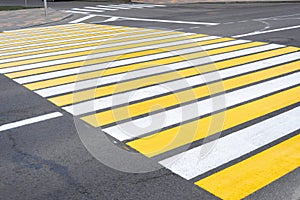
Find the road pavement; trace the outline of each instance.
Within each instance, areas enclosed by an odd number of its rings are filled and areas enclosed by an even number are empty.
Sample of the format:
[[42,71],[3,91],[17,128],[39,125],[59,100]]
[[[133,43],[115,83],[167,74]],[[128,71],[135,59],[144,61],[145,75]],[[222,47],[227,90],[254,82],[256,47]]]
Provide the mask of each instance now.
[[[54,23],[50,26],[1,33],[0,66],[1,97],[0,156],[0,195],[6,199],[205,199],[231,198],[266,199],[300,199],[299,179],[299,72],[300,22],[299,4],[192,4],[159,6],[153,5],[126,5],[91,2],[56,2],[49,3],[52,8],[74,13],[73,18],[67,21]],[[134,159],[127,154],[139,152]],[[118,148],[117,153],[109,147]],[[101,7],[115,10],[96,9]]]

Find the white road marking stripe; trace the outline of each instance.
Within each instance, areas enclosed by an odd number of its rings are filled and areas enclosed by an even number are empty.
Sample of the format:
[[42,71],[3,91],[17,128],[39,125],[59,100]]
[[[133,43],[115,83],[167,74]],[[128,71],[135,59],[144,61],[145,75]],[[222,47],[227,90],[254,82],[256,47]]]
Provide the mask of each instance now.
[[105,12],[102,10],[96,10],[88,9],[76,8],[72,8],[72,10],[81,11],[82,11],[86,12],[84,11],[89,12]]
[[43,121],[54,118],[58,117],[63,116],[63,114],[59,112],[54,112],[52,113],[43,115],[26,119],[19,121],[6,124],[0,126],[0,131],[3,131],[19,127],[35,123]]
[[211,170],[228,162],[240,157],[274,141],[290,133],[299,129],[300,106],[291,110],[268,119],[259,123],[238,131],[214,141],[192,149],[169,158],[158,162],[173,172],[188,180]]
[[[97,86],[101,84],[98,80],[95,84],[95,80],[87,80],[89,81],[85,81],[63,85],[53,87],[37,90],[35,92],[40,95],[44,97],[48,97],[51,96],[65,93],[74,91],[88,88],[92,86]],[[216,61],[239,56],[245,55],[262,51],[267,50],[273,49],[281,47],[281,45],[277,45],[271,44],[270,45],[266,45],[261,47],[257,47],[239,51],[221,54],[209,57],[210,61]],[[131,61],[136,62],[140,59],[140,60],[150,58],[151,60],[151,56],[146,56],[148,57],[139,57],[139,59],[134,59]],[[113,62],[113,66],[117,66],[122,63],[125,64],[124,61],[119,61],[121,62],[116,61],[118,62]],[[105,65],[102,67],[111,66],[109,65]],[[171,54],[165,53],[165,54],[166,56]],[[191,51],[191,48],[187,50]],[[200,50],[201,52],[201,48],[199,48]]]
[[[115,138],[122,141],[134,138],[150,132],[159,130],[166,127],[176,124],[217,111],[218,110],[222,109],[242,103],[262,96],[274,92],[299,84],[300,72],[289,75],[275,79],[248,87],[238,90],[224,94],[225,101],[225,105],[214,105],[213,102],[218,102],[219,95],[196,103],[190,104],[166,111],[155,114],[145,117],[134,120],[103,129],[103,131]],[[151,118],[164,119],[164,122],[155,126],[149,126],[142,129],[136,129],[134,128],[130,129],[130,133],[126,132],[123,127],[131,127],[135,125],[142,128],[144,124],[151,124]],[[188,112],[190,115],[184,115],[183,112]],[[194,110],[198,108],[198,112]]]
[[[101,36],[89,36],[91,37],[79,38],[75,38],[68,40],[64,40],[60,43],[74,41],[74,43],[67,44],[63,44],[54,46],[39,48],[35,48],[24,50],[18,50],[11,52],[0,53],[0,56],[5,56],[10,55],[30,52],[37,51],[52,49],[65,47],[81,45],[82,44],[87,44],[104,41],[109,41],[117,39],[115,37],[111,38],[103,38],[98,40],[88,40],[88,39],[98,38],[100,37],[101,38]],[[108,36],[118,36],[118,38],[129,38],[136,37],[136,35],[132,36],[119,36],[120,35],[126,34],[128,33],[130,34],[141,33],[146,32],[143,30],[136,30],[138,31],[134,31],[126,32],[126,33],[122,32],[111,34],[105,34]],[[155,32],[156,33],[139,34],[139,36],[143,36],[155,34],[159,34]],[[76,43],[77,40],[87,40],[89,41],[85,42],[82,42]],[[48,42],[43,44],[51,44],[58,43],[57,41],[55,42]],[[26,46],[24,47],[29,47],[39,45],[41,44],[33,44],[35,45]],[[165,33],[163,32],[158,32],[161,33]]]
[[[99,64],[95,64],[97,65],[89,65],[89,67],[84,70],[84,67],[80,67],[64,70],[46,73],[35,75],[28,76],[14,79],[14,81],[19,82],[17,83],[23,84],[53,78],[55,78],[68,75],[76,74],[84,72],[87,72],[99,69]],[[204,41],[202,40],[206,38],[196,38],[198,39],[183,40],[176,42],[163,43],[158,45],[152,45],[134,48],[122,50],[119,50],[111,52],[104,53],[98,56],[101,57],[112,56],[117,55],[121,55],[134,52],[142,51],[155,48],[161,48],[169,46],[178,45],[184,44],[197,41]],[[230,41],[231,44],[227,43],[228,44],[223,44],[224,46],[234,44],[243,43],[248,41],[236,40],[234,41]],[[206,50],[208,49],[203,49]]]
[[88,15],[90,13],[88,12],[77,11],[71,10],[64,10],[63,12],[71,13],[84,14]]
[[[102,55],[100,54],[90,54],[86,56],[80,56],[62,59],[55,60],[42,62],[24,65],[19,66],[11,67],[0,69],[0,74],[3,73],[7,73],[25,70],[43,67],[54,65],[62,64],[71,62],[82,61],[89,59],[98,58],[99,55]],[[126,41],[128,42],[115,43],[104,45],[99,45],[98,47],[104,48],[129,44],[139,43],[140,42],[149,41],[153,40],[153,38],[149,38],[149,39],[138,40]],[[189,34],[182,34],[182,36],[187,35]]]
[[[54,52],[37,54],[26,56],[15,57],[15,58],[0,59],[1,64],[5,63],[9,62],[13,62],[22,60],[26,60],[36,58],[47,57],[56,55],[60,55],[65,54],[78,52],[85,51],[94,50],[99,48],[97,47],[101,47],[101,45],[94,45],[96,46],[78,48],[67,50],[63,50],[59,51],[59,50]],[[166,38],[164,39],[178,37],[178,35],[169,35],[167,36],[163,36],[157,37],[154,39],[152,40],[157,40],[160,38]],[[90,43],[104,42],[102,41],[104,40],[96,40],[89,42]],[[122,38],[120,37],[116,38],[118,39]],[[109,40],[105,40],[103,41],[107,41]],[[191,38],[190,42],[192,40]],[[75,44],[78,45],[78,44],[79,43]]]
[[121,8],[120,8],[112,6],[96,5],[98,6],[97,7],[103,8],[107,8],[116,9],[114,10],[123,9]]
[[[49,39],[45,41],[45,40],[45,38],[42,38],[34,40],[34,42],[36,42],[40,41],[39,43],[24,44],[24,42],[21,42],[9,43],[14,45],[20,43],[20,45],[14,46],[6,46],[2,48],[0,48],[0,52],[2,52],[6,53],[7,50],[18,49],[26,47],[30,47],[39,46],[42,44],[49,44],[60,43],[70,41],[79,40],[83,40],[85,39],[99,37],[99,35],[91,36],[86,37],[86,33],[81,33],[83,34],[75,34],[72,36],[83,36],[81,37],[75,38],[71,38],[71,40],[69,35],[63,36],[52,37],[50,41]],[[111,34],[105,34],[105,36],[115,35],[120,34],[129,33],[132,31],[124,32],[117,32],[116,34],[114,30],[103,30],[105,29],[101,30],[106,33],[107,33],[111,32]],[[51,40],[55,39],[57,38],[66,38],[66,40],[54,41]],[[135,32],[146,32],[146,30],[139,30]],[[91,32],[94,34],[101,34],[98,32]],[[129,28],[127,29],[118,29],[121,30],[130,30]],[[137,28],[133,28],[132,30],[137,30]],[[45,42],[41,42],[42,41],[44,41]]]
[[261,34],[276,32],[281,31],[287,30],[300,28],[300,25],[296,25],[296,26],[287,27],[283,28],[273,29],[274,30],[258,31],[250,33],[244,34],[233,36],[231,37],[237,38],[249,36]]
[[117,17],[129,20],[140,21],[156,22],[169,23],[184,24],[188,24],[205,25],[211,25],[211,26],[215,25],[219,25],[219,23],[203,22],[199,22],[183,21],[169,20],[155,19],[139,18],[123,17],[115,16],[113,17]]
[[83,8],[92,9],[99,10],[103,10],[106,11],[104,10],[111,11],[115,11],[118,9],[107,8],[93,7],[88,6]]
[[[117,5],[109,5],[109,7],[113,7],[114,8],[127,10],[130,9],[130,8]],[[101,6],[102,6],[102,5],[101,4]]]
[[68,22],[72,24],[73,23],[78,23],[84,21],[93,17],[95,17],[95,15],[90,15],[83,17],[70,22]]
[[[94,99],[84,102],[75,104],[68,106],[62,108],[73,115],[81,115],[87,113],[120,105],[128,103],[128,99],[125,97],[132,96],[132,91],[119,94],[115,94],[111,96]],[[221,79],[223,79],[249,72],[251,72],[280,64],[297,60],[300,56],[300,52],[297,52],[277,57],[255,62],[242,65],[235,67],[219,70],[218,73]],[[181,84],[183,80],[175,80],[168,83],[161,83],[158,87],[157,85],[151,86],[144,88],[135,90],[134,93],[139,93],[144,95],[139,96],[135,96],[130,99],[132,101],[136,101],[144,99],[153,97],[156,95],[162,95],[169,91],[162,90],[161,88],[172,88],[172,93],[176,90],[183,89],[187,87]],[[112,76],[104,77],[97,81],[103,84],[108,83],[113,80],[116,81],[122,80],[126,80],[126,77],[130,78],[143,75],[148,72],[141,72],[137,71],[135,75],[134,73],[128,76],[127,73],[124,79],[124,75],[120,74]],[[185,62],[176,64],[172,64],[163,68],[158,67],[150,72],[157,71],[157,73],[161,71],[170,71],[177,70],[180,68],[189,67],[191,63]],[[189,87],[192,87],[204,83],[203,79],[203,75],[199,75],[187,78],[184,80],[188,83]],[[203,59],[199,59],[192,61],[193,65],[197,63],[202,64],[207,61]],[[210,72],[211,75],[216,72]],[[209,77],[209,74],[205,75]],[[147,69],[149,71],[152,69]],[[93,105],[92,107],[89,105]]]

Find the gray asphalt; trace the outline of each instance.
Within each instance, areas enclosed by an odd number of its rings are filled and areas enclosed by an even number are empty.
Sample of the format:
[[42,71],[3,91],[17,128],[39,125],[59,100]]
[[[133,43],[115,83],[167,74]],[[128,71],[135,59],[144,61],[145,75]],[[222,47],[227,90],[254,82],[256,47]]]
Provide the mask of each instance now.
[[[122,172],[109,168],[91,156],[82,143],[76,131],[73,117],[44,99],[0,74],[1,101],[0,108],[0,125],[56,111],[63,113],[63,117],[53,119],[22,127],[0,132],[0,199],[98,199],[103,200],[112,199],[218,199],[211,194],[165,169],[143,174],[135,174]],[[97,16],[84,22],[162,29],[179,30],[185,32],[205,33],[210,35],[233,36],[260,30],[269,30],[300,25],[300,3],[278,3],[274,4],[266,3],[252,4],[197,4],[171,5],[164,8],[138,9],[128,11],[124,10],[104,13],[102,15],[140,18],[211,22],[221,23],[216,26],[147,22],[132,20],[120,20],[107,23],[102,22],[110,17]],[[300,169],[297,169],[246,198],[250,199],[300,199]],[[245,37],[241,37],[241,39],[270,42],[300,47],[300,28]],[[73,8],[100,4],[96,2],[49,2],[49,7],[66,10]],[[85,15],[74,15],[70,20],[77,19]],[[61,21],[52,25],[67,23],[67,21]],[[29,4],[35,6],[40,2]]]

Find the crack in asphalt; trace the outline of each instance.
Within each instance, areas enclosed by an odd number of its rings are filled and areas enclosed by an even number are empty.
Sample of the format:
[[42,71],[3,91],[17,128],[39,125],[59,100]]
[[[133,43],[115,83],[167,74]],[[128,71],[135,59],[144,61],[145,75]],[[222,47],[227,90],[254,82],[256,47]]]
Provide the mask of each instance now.
[[89,199],[96,199],[88,190],[87,188],[77,182],[70,174],[68,167],[66,166],[61,165],[57,163],[53,160],[47,160],[35,155],[27,154],[29,153],[24,152],[17,147],[17,143],[14,137],[12,136],[11,131],[7,131],[7,135],[12,144],[12,148],[15,153],[13,157],[13,161],[22,167],[38,170],[46,166],[49,167],[49,170],[62,177],[66,180],[67,184],[74,187],[77,192],[84,195]]

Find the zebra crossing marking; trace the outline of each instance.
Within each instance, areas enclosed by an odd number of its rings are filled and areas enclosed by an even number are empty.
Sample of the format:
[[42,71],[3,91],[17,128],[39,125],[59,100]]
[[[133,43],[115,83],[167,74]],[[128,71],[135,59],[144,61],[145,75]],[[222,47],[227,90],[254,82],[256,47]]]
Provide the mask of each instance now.
[[[299,130],[300,62],[300,48],[268,43],[197,34],[115,26],[80,24],[68,24],[70,25],[36,28],[0,33],[0,72],[11,79],[50,101],[75,116],[79,116],[82,120],[150,158],[156,159],[159,163],[173,172],[221,198],[241,199],[273,182],[300,166]],[[151,123],[151,119],[161,119],[162,115],[166,121],[155,126],[144,126]],[[223,107],[213,107],[213,102],[221,97],[225,99]],[[186,110],[191,111],[188,115],[183,114]],[[214,124],[216,120],[224,124]],[[126,132],[126,127],[130,129],[130,133]],[[271,169],[272,173],[265,175]],[[49,37],[43,38],[46,33]]]

